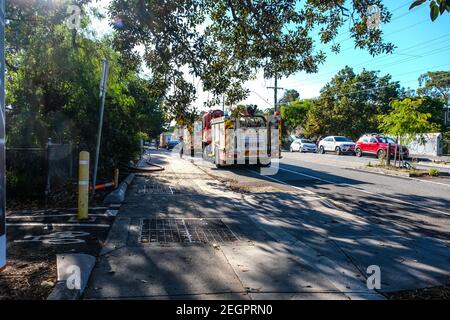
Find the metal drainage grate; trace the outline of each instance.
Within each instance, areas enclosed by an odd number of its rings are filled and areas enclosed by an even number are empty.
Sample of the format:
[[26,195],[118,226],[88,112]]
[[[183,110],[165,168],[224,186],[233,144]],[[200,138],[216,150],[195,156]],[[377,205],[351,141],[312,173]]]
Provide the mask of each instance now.
[[173,188],[169,185],[167,185],[155,182],[146,182],[139,187],[137,191],[137,194],[167,194],[172,195],[175,193],[174,192]]
[[219,219],[197,219],[194,218],[190,219],[141,219],[140,238],[140,243],[203,243],[212,242],[217,243],[239,241],[238,237]]

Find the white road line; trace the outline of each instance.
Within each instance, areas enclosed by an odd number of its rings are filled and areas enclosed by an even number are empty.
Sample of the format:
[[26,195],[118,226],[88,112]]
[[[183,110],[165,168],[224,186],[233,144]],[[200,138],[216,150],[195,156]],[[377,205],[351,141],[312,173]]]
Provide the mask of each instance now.
[[[71,214],[51,215],[44,215],[38,214],[40,215],[26,215],[20,216],[22,215],[8,216],[6,217],[7,221],[9,219],[20,219],[45,218],[64,217],[77,217],[77,215],[75,214]],[[89,216],[102,217],[107,217],[110,215],[106,214],[89,214]]]
[[318,194],[309,190],[295,186],[289,184],[283,181],[273,178],[269,176],[260,174],[259,172],[248,169],[246,169],[246,170],[259,175],[266,178],[281,184],[286,185],[293,188],[307,193],[311,195],[315,195],[317,196]]
[[[399,203],[410,205],[419,208],[423,209],[424,207],[416,204],[391,197],[385,196],[378,193],[374,193],[363,189],[357,188],[349,184],[345,183],[340,183],[327,180],[306,174],[297,172],[292,170],[286,169],[280,167],[279,170],[285,171],[288,172],[307,177],[320,181],[340,186],[344,186],[360,192],[375,196],[385,199],[389,201],[393,201]],[[437,213],[445,215],[450,216],[450,213],[438,210],[431,208],[426,208],[427,210],[436,212]]]
[[7,223],[6,226],[42,226],[63,227],[96,227],[107,228],[111,226],[107,224],[97,224],[77,223]]

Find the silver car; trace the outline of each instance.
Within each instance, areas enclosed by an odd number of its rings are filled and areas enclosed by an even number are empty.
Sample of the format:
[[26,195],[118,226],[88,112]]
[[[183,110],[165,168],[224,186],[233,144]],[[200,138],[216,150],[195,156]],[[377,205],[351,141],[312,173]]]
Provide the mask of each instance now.
[[350,139],[346,137],[342,136],[328,136],[319,142],[319,153],[323,154],[328,151],[335,152],[338,156],[345,153],[349,153],[354,154],[355,150],[355,143]]
[[317,147],[315,143],[308,139],[296,139],[291,143],[290,148],[290,152],[317,152]]

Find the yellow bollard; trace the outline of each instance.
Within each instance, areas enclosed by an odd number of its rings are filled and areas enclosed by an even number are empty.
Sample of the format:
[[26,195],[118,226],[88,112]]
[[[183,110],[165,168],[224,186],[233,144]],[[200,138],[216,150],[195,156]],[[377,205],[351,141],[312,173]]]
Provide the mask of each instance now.
[[85,151],[81,151],[79,157],[79,170],[78,193],[78,220],[88,219],[88,207],[89,185],[89,152]]
[[119,169],[115,169],[114,178],[114,188],[117,188],[118,187],[119,175]]

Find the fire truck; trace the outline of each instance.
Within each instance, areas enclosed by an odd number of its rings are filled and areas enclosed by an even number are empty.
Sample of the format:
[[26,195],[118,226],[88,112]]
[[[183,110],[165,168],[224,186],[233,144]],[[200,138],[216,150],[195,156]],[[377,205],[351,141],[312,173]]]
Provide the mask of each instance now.
[[281,122],[279,113],[275,112],[273,116],[268,116],[256,115],[256,106],[250,105],[244,110],[235,115],[231,116],[221,110],[212,110],[204,114],[200,123],[193,126],[201,131],[201,143],[202,157],[213,162],[218,167],[240,164],[256,164],[262,166],[269,166],[272,160],[281,156],[280,148],[281,136]]

